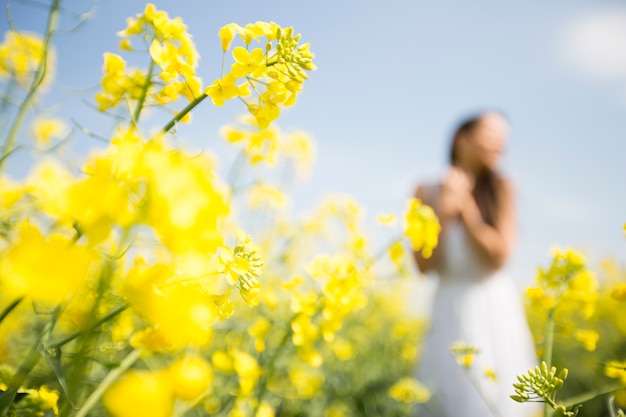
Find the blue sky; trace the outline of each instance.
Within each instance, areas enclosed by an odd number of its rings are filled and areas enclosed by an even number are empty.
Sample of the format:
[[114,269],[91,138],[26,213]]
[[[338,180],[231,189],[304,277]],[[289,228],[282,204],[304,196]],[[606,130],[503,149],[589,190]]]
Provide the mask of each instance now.
[[[511,118],[512,135],[502,167],[517,189],[520,233],[517,249],[507,267],[519,283],[530,283],[539,264],[547,264],[551,245],[572,246],[587,252],[592,261],[608,255],[625,263],[626,245],[622,227],[626,220],[626,9],[623,1],[587,1],[573,0],[497,2],[492,0],[462,1],[328,1],[179,0],[154,2],[157,7],[185,20],[202,57],[198,71],[207,84],[219,75],[221,58],[217,32],[223,24],[272,20],[284,26],[293,26],[311,46],[318,69],[313,73],[296,105],[279,119],[280,128],[305,130],[317,140],[317,161],[311,178],[299,184],[294,194],[296,212],[311,208],[327,193],[344,193],[352,195],[366,207],[370,222],[378,212],[401,212],[418,181],[434,181],[445,171],[448,140],[456,123],[466,114],[489,108],[501,109]],[[85,106],[80,97],[90,100],[100,79],[103,52],[118,50],[115,32],[125,27],[125,19],[143,10],[145,3],[137,0],[82,1],[64,1],[64,8],[80,14],[94,8],[93,19],[74,33],[57,35],[57,83],[46,96],[44,107],[67,95],[67,86],[78,90],[47,111],[59,115],[71,115],[89,128],[106,136],[114,124]],[[230,155],[218,136],[218,129],[244,110],[236,102],[221,109],[206,105],[197,110],[193,124],[178,129],[178,134],[193,148],[211,148],[227,162]],[[40,32],[45,13],[30,3],[9,1],[15,27]],[[81,153],[98,143],[77,134],[77,147]],[[17,161],[8,167],[17,177],[26,170],[24,161]],[[60,25],[69,29],[75,21],[65,14]],[[1,18],[0,31],[7,31],[7,19]],[[1,0],[3,17],[8,0]]]

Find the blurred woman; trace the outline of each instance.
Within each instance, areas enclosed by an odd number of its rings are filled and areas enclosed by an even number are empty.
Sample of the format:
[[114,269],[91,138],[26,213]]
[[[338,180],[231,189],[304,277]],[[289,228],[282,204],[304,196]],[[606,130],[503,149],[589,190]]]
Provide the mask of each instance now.
[[[521,301],[521,294],[508,276],[502,273],[502,268],[513,250],[516,234],[516,217],[513,191],[509,181],[498,172],[498,167],[508,136],[509,127],[507,119],[499,113],[488,112],[462,122],[453,136],[450,154],[450,167],[440,183],[418,186],[415,196],[432,207],[438,215],[442,228],[439,244],[431,257],[425,260],[417,251],[413,255],[421,272],[436,272],[439,279],[433,306],[430,330],[425,342],[416,376],[431,389],[432,398],[425,408],[428,415],[440,417],[454,416],[475,417],[499,416],[506,417],[534,415],[538,409],[532,404],[519,404],[510,399],[516,377],[536,365],[536,356]],[[455,356],[449,350],[455,342],[462,342],[479,350],[475,355],[459,353]]]

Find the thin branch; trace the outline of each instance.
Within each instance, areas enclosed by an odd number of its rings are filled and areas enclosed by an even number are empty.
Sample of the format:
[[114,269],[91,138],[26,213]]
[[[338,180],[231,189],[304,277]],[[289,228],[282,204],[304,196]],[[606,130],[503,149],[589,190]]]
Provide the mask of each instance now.
[[116,120],[125,122],[128,120],[126,117],[113,113],[109,111],[103,111],[98,108],[98,107],[84,99],[82,100],[81,100],[83,104],[92,109],[111,118],[116,119]]
[[208,97],[206,93],[203,94],[191,102],[163,127],[162,130],[163,133],[168,133],[176,124],[179,121],[185,116],[194,108],[207,97]]
[[9,315],[11,311],[13,311],[21,302],[24,298],[25,297],[20,297],[15,300],[0,313],[0,323]]
[[58,11],[60,0],[53,0],[48,18],[45,34],[42,57],[34,79],[30,89],[26,97],[18,109],[18,113],[15,118],[3,145],[1,152],[2,158],[0,161],[0,172],[6,160],[6,156],[8,152],[13,147],[19,129],[28,110],[45,78],[47,72],[48,56],[52,35],[55,29],[58,16]]
[[108,139],[93,132],[87,128],[83,126],[77,121],[73,118],[70,118],[71,121],[77,129],[87,136],[88,136],[101,142],[107,144],[111,143]]

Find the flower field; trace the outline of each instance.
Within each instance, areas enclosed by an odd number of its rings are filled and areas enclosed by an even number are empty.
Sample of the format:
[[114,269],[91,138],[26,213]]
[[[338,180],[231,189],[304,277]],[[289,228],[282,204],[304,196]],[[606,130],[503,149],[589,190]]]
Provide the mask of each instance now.
[[[204,84],[198,69],[199,54],[183,20],[149,4],[117,28],[119,50],[105,53],[102,61],[85,64],[102,67],[99,92],[86,98],[97,111],[117,122],[108,137],[99,137],[68,115],[40,111],[41,100],[53,83],[60,0],[51,0],[46,26],[37,34],[11,29],[0,44],[0,87],[4,90],[0,110],[0,416],[112,416],[116,417],[223,416],[417,416],[432,393],[412,376],[428,323],[401,303],[415,277],[410,250],[429,256],[437,242],[440,228],[433,210],[416,199],[407,200],[405,213],[379,215],[377,221],[389,238],[375,243],[365,232],[363,207],[347,196],[329,196],[305,216],[288,215],[289,189],[267,171],[284,172],[291,178],[312,168],[315,144],[305,132],[283,132],[277,127],[284,107],[293,106],[316,68],[313,49],[295,29],[270,22],[228,23],[217,32],[224,58],[220,78]],[[511,391],[512,401],[545,401],[547,415],[618,415],[626,406],[626,270],[608,261],[594,270],[578,252],[555,250],[551,266],[539,270],[536,286],[526,290],[528,313],[540,360],[546,361],[546,370],[529,371]],[[220,135],[238,154],[225,178],[220,177],[217,159],[185,149],[176,139],[176,126],[190,122],[197,106],[222,106],[231,100],[242,107],[239,120],[225,120]],[[102,142],[77,163],[62,150],[79,134]],[[7,172],[6,163],[26,153],[31,157],[27,176],[16,180]],[[145,63],[137,69],[129,65],[131,55]],[[471,366],[471,348],[463,366]]]

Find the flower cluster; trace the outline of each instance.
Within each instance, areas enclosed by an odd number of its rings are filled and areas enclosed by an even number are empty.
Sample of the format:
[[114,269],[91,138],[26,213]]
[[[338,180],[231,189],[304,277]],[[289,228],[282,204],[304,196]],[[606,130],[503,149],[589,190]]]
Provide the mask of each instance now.
[[557,403],[556,398],[557,391],[561,388],[568,375],[568,370],[565,368],[561,370],[557,377],[557,369],[553,365],[549,370],[546,362],[542,362],[541,365],[527,371],[527,373],[517,377],[519,382],[513,384],[516,393],[510,397],[517,402],[539,401],[548,403],[555,411],[555,416],[562,416],[573,417],[577,415],[579,407],[577,407],[573,410],[569,410],[563,405]]
[[430,398],[430,393],[426,387],[414,378],[407,378],[409,377],[401,379],[392,386],[389,390],[389,395],[396,400],[408,403],[426,403]]
[[[360,402],[391,411],[428,399],[428,392],[409,376],[422,324],[407,315],[397,301],[403,290],[384,296],[372,287],[376,261],[362,227],[363,209],[350,198],[327,199],[314,214],[296,222],[273,210],[288,205],[284,189],[257,177],[247,186],[220,180],[213,158],[188,152],[170,140],[175,134],[171,126],[188,118],[189,111],[209,96],[216,105],[240,96],[251,114],[243,127],[224,128],[224,137],[243,151],[233,164],[237,169],[286,161],[294,171],[306,171],[313,158],[313,141],[302,131],[284,134],[272,125],[282,106],[292,106],[311,70],[313,55],[292,29],[261,21],[247,26],[227,25],[219,31],[225,56],[236,36],[245,44],[231,50],[234,61],[228,73],[204,90],[197,71],[198,55],[184,23],[149,4],[121,30],[120,50],[142,53],[149,58],[149,69],[130,69],[120,54],[106,53],[97,104],[101,111],[115,110],[118,124],[106,143],[76,166],[54,150],[72,137],[65,122],[40,114],[30,118],[34,103],[25,99],[10,129],[14,133],[5,144],[1,161],[10,158],[18,140],[32,138],[46,154],[19,182],[0,173],[0,360],[12,366],[0,366],[0,415],[150,416],[184,415],[188,412],[241,416],[300,415],[311,406],[313,415],[336,416],[354,414]],[[0,50],[2,76],[17,84],[44,72],[59,3],[51,3],[50,25],[37,52],[34,40],[28,49],[18,45],[15,33]],[[430,251],[436,243],[436,221],[424,206],[413,207],[411,226],[406,228],[417,250]],[[144,108],[169,106],[181,97],[191,102],[155,134],[147,134]],[[28,95],[37,96],[39,84],[32,83]],[[129,114],[114,108],[127,103]],[[254,219],[269,219],[257,226]]]
[[[161,105],[174,102],[183,96],[190,102],[202,95],[202,80],[195,75],[199,56],[191,37],[187,31],[186,26],[180,18],[171,19],[165,11],[157,10],[153,4],[148,4],[143,12],[133,18],[129,18],[127,27],[117,34],[122,37],[119,49],[131,52],[134,48],[131,39],[136,38],[145,43],[144,48],[149,50],[152,64],[147,72],[137,69],[127,71],[125,59],[116,54],[106,53],[104,57],[103,76],[101,83],[103,90],[95,96],[99,109],[103,111],[116,106],[124,98],[130,99],[140,107],[146,98],[150,98],[152,102]],[[155,65],[159,67],[158,80],[153,79]]]
[[[246,47],[236,46],[231,53],[234,61],[228,73],[223,75],[206,88],[205,92],[217,106],[221,106],[226,101],[236,97],[250,97],[251,89],[258,98],[254,101],[245,101],[248,110],[256,119],[258,126],[265,128],[280,115],[280,106],[290,106],[295,103],[297,95],[301,90],[303,82],[308,78],[307,72],[316,69],[312,61],[314,55],[310,52],[308,43],[299,44],[300,34],[295,35],[292,27],[282,28],[274,22],[258,22],[244,27],[234,24],[225,25],[220,31],[222,47],[225,53],[230,49],[233,40],[238,33]],[[254,43],[264,44],[250,50]],[[246,81],[242,84],[237,84],[241,78]]]
[[474,346],[462,341],[458,341],[453,343],[450,347],[450,352],[456,360],[457,364],[467,369],[468,369],[473,365],[475,355],[481,352]]
[[[201,356],[194,354],[189,354],[180,357],[163,369],[153,370],[132,370],[127,372],[108,389],[103,397],[103,403],[112,415],[122,417],[149,417],[157,416],[166,417],[172,415],[176,398],[190,403],[212,388],[213,380],[213,373],[211,365]],[[132,401],[133,407],[128,407],[129,401]]]
[[52,66],[53,54],[45,49],[43,39],[37,34],[26,32],[9,31],[5,33],[4,40],[0,45],[0,80],[6,79],[13,80],[20,87],[26,89],[30,87],[45,56],[47,66]]
[[261,127],[253,117],[242,117],[238,125],[228,125],[221,127],[220,134],[230,143],[240,147],[249,161],[253,165],[263,163],[271,167],[275,166],[278,160],[290,160],[297,172],[303,174],[309,171],[314,158],[314,148],[312,140],[306,133],[298,131],[288,133],[284,133],[274,126]]
[[421,251],[423,256],[427,258],[431,256],[433,249],[437,246],[439,233],[441,229],[436,215],[431,207],[424,204],[418,199],[414,198],[410,200],[408,209],[405,218],[404,232],[409,237],[413,251]]
[[576,306],[587,319],[593,314],[595,303],[598,297],[597,292],[598,286],[595,276],[586,266],[584,256],[580,253],[572,249],[562,250],[556,247],[553,251],[553,258],[550,265],[547,269],[539,268],[536,278],[537,286],[529,288],[526,293],[527,297],[534,303],[538,303],[547,309],[557,308],[560,303],[570,306]]

